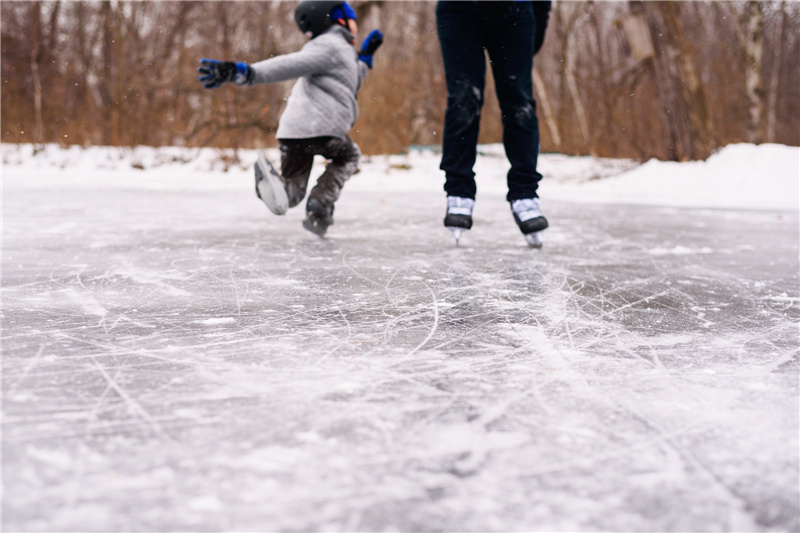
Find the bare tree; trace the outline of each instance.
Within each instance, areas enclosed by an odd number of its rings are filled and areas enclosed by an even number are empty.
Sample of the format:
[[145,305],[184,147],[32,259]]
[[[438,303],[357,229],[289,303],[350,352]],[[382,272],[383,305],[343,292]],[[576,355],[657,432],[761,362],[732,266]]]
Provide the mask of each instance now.
[[704,159],[711,154],[715,145],[706,103],[704,88],[697,73],[692,46],[685,31],[681,15],[682,5],[675,2],[629,2],[633,14],[643,13],[648,22],[656,53],[653,64],[654,82],[659,92],[662,112],[669,134],[669,145],[668,158],[675,160]]
[[749,106],[749,115],[750,121],[747,134],[749,142],[763,142],[766,136],[765,111],[765,93],[763,80],[761,72],[763,53],[763,29],[764,21],[763,2],[750,0],[745,2],[737,27],[742,48],[745,58],[745,90]]
[[769,95],[770,99],[767,116],[767,123],[766,142],[775,142],[776,138],[777,113],[778,103],[778,91],[781,74],[781,68],[783,64],[784,30],[786,26],[787,12],[786,1],[782,0],[780,6],[777,27],[773,35],[776,37],[777,42],[775,46],[775,56],[770,83]]
[[[274,145],[277,124],[293,81],[249,87],[226,86],[209,92],[197,82],[196,66],[202,57],[251,62],[300,49],[306,40],[293,23],[294,2],[133,1],[71,2],[3,0],[0,4],[2,104],[0,111],[3,142],[134,145],[138,144],[237,147]],[[800,143],[800,4],[775,0],[759,2],[571,2],[556,0],[544,46],[536,58],[534,75],[543,149],[621,157],[676,159],[702,159],[720,145],[741,141]],[[375,67],[358,96],[361,114],[352,134],[366,154],[400,152],[412,145],[439,145],[446,101],[444,73],[436,30],[435,2],[356,1],[361,37],[377,26],[386,34],[385,44],[376,56]],[[501,142],[503,131],[489,68],[480,142]]]
[[41,61],[41,42],[42,38],[41,23],[41,2],[36,1],[31,4],[30,14],[31,20],[31,31],[32,41],[30,61],[33,85],[34,117],[35,129],[33,138],[38,150],[43,143],[45,138],[42,111],[42,86],[39,66]]

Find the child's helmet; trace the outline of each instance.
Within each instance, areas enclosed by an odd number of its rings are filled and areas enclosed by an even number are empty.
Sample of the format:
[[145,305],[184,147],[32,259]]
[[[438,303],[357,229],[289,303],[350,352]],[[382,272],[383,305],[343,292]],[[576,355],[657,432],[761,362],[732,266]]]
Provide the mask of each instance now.
[[297,5],[295,11],[295,19],[300,31],[312,38],[314,38],[325,32],[332,22],[331,17],[331,11],[338,7],[344,10],[346,2],[342,0],[300,0]]

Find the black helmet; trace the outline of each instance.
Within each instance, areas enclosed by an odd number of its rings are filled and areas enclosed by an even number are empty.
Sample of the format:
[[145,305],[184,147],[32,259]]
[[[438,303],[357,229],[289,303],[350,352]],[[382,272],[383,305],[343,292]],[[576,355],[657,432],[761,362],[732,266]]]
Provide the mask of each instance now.
[[343,4],[344,0],[300,0],[297,5],[295,11],[295,19],[300,31],[312,38],[324,33],[331,24],[331,20],[330,13],[334,8]]

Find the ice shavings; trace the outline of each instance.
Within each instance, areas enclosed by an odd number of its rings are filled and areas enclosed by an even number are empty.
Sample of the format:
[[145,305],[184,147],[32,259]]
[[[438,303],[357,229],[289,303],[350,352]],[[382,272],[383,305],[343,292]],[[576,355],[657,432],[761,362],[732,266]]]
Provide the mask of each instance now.
[[708,247],[703,247],[698,249],[694,249],[684,246],[679,245],[672,248],[657,247],[648,251],[649,254],[657,256],[670,255],[682,255],[705,254],[710,254],[714,251]]
[[232,324],[236,322],[233,317],[224,317],[220,318],[211,318],[198,322],[199,323],[206,326],[211,326],[228,324]]

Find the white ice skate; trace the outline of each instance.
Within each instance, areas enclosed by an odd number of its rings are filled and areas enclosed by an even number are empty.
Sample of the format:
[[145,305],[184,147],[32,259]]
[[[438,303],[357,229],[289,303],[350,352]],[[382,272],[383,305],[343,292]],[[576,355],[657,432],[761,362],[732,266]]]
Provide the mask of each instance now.
[[448,205],[444,225],[452,232],[457,247],[459,244],[459,240],[464,231],[468,231],[472,225],[472,210],[474,206],[474,200],[469,198],[465,198],[453,196],[447,196]]
[[255,181],[256,193],[259,199],[276,215],[283,215],[287,212],[289,207],[288,196],[286,192],[284,181],[280,175],[268,160],[262,152],[259,152],[255,167]]
[[530,247],[540,249],[542,245],[541,235],[542,231],[548,227],[548,222],[541,212],[539,198],[531,198],[527,199],[519,199],[511,202],[511,209],[515,220]]

